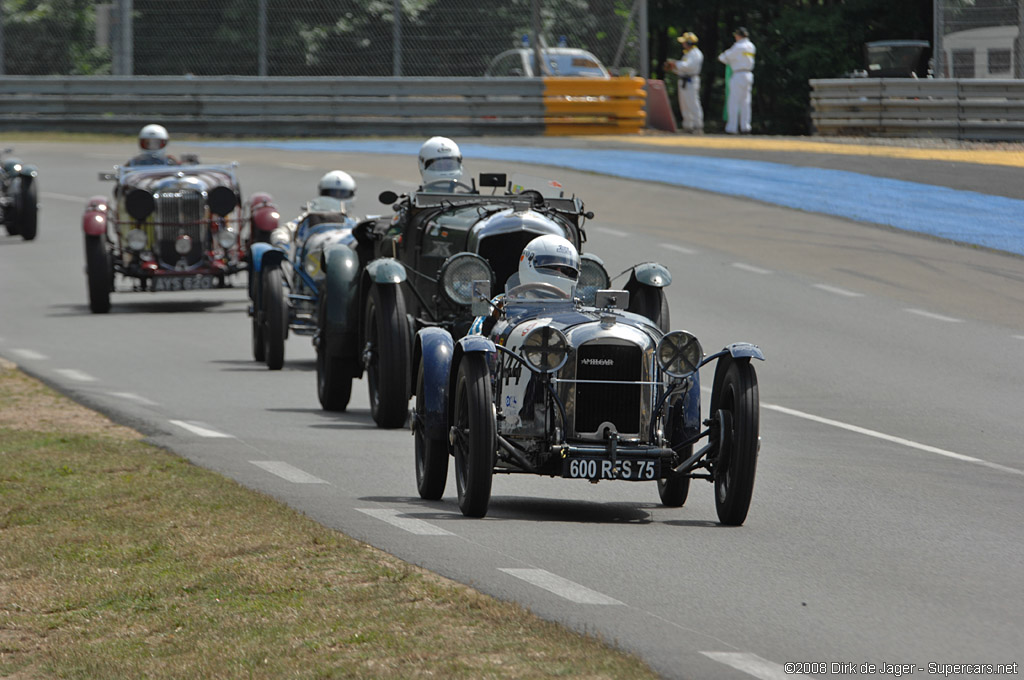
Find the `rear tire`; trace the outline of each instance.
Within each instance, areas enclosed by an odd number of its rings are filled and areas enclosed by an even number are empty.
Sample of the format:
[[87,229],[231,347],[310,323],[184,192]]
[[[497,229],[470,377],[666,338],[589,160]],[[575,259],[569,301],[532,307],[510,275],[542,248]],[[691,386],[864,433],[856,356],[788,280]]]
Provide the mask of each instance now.
[[439,500],[443,495],[446,484],[449,462],[449,458],[445,438],[428,438],[424,428],[425,409],[424,384],[425,380],[422,360],[417,375],[416,397],[413,416],[414,420],[416,476],[418,493],[423,500]]
[[410,342],[404,298],[398,285],[373,285],[367,303],[365,321],[368,359],[366,367],[371,411],[374,420],[380,428],[396,428],[404,426],[408,413],[409,391],[408,387]]
[[459,505],[463,515],[470,517],[483,517],[487,511],[491,493],[496,446],[496,422],[489,373],[484,355],[474,353],[464,355],[460,363],[456,380],[452,413],[455,432],[453,448]]
[[262,273],[262,285],[263,329],[266,364],[270,370],[280,370],[284,363],[284,348],[288,327],[288,305],[284,293],[283,273],[279,262],[265,263]]
[[99,236],[85,235],[85,245],[87,284],[91,313],[107,313],[111,310],[110,296],[113,278],[113,274],[108,253],[103,238]]
[[716,509],[719,519],[723,524],[737,526],[744,523],[750,505],[755,477],[759,443],[759,400],[756,373],[749,361],[733,361],[726,372],[721,387],[721,395],[712,401],[718,404],[718,413],[725,425],[725,438],[720,443],[714,474]]

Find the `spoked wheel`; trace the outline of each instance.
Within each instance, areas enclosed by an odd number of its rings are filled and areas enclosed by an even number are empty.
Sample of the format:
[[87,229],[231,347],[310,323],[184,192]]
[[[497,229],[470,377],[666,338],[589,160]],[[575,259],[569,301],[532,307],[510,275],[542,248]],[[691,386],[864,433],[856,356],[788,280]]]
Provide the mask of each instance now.
[[265,360],[269,370],[280,370],[284,363],[284,348],[288,327],[288,307],[284,292],[283,272],[278,262],[265,263],[262,274],[262,328],[265,351]]
[[453,413],[453,448],[459,505],[463,515],[471,517],[482,517],[486,514],[491,492],[496,444],[496,421],[492,398],[489,372],[483,354],[465,354],[460,363],[455,385]]
[[670,320],[669,309],[664,289],[646,285],[638,284],[630,293],[630,301],[628,310],[646,317],[665,333],[670,331]]
[[345,411],[350,400],[355,360],[343,358],[334,354],[333,334],[328,326],[327,317],[328,294],[327,287],[323,286],[320,292],[320,300],[317,311],[318,317],[319,336],[316,345],[316,362],[318,398],[323,409],[329,411]]
[[86,270],[90,309],[92,313],[107,313],[111,310],[110,295],[112,286],[113,274],[109,257],[102,237],[86,235],[85,240]]
[[409,361],[409,330],[404,299],[397,285],[373,285],[367,303],[365,320],[366,340],[364,356],[372,417],[380,428],[394,428],[404,426],[408,411],[409,392],[408,387]]
[[[690,477],[684,476],[677,476],[671,478],[657,480],[657,486],[659,495],[663,504],[668,507],[682,507],[687,499],[690,485]],[[679,456],[680,462],[688,458],[692,455],[692,445],[683,449]]]
[[449,462],[445,438],[429,438],[425,431],[425,402],[424,367],[422,361],[417,373],[416,396],[413,417],[413,426],[415,438],[415,454],[417,487],[420,497],[427,500],[437,500],[441,498],[445,488]]
[[759,400],[756,373],[749,361],[734,361],[728,368],[722,384],[717,413],[720,421],[719,451],[714,473],[716,508],[719,519],[723,524],[738,526],[744,522],[750,505],[756,470],[759,436]]
[[16,196],[16,219],[19,223],[19,232],[23,239],[29,241],[36,238],[38,225],[38,204],[36,183],[30,178],[22,178],[19,192]]

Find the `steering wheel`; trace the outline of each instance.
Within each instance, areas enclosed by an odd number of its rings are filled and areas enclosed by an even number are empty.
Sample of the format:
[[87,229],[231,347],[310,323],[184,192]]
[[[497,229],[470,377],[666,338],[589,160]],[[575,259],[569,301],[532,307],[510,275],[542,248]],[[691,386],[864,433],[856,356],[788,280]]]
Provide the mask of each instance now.
[[518,197],[524,197],[530,199],[532,207],[538,207],[544,205],[545,199],[543,195],[540,191],[532,189],[525,189],[515,195]]
[[519,285],[508,291],[507,295],[509,298],[516,297],[523,297],[525,293],[535,293],[538,297],[545,298],[568,299],[568,294],[559,287],[549,283],[539,282],[534,282]]
[[477,193],[473,187],[455,179],[440,179],[425,184],[423,187],[423,192],[438,192],[453,193],[472,194]]

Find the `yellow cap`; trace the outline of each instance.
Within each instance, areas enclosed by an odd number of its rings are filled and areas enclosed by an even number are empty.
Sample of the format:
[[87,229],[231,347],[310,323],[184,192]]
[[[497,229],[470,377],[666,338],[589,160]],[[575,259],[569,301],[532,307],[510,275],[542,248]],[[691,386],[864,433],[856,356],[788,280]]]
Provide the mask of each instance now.
[[698,44],[698,37],[692,32],[686,32],[676,39],[681,43],[685,43]]

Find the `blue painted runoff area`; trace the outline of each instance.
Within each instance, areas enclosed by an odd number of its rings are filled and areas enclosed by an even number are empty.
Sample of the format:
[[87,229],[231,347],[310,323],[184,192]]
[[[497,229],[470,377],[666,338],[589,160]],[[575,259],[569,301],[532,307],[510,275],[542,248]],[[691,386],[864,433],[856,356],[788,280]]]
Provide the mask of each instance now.
[[[920,183],[876,177],[853,172],[792,166],[770,162],[717,158],[646,151],[504,146],[464,143],[459,146],[465,158],[546,165],[672,185],[748,198],[790,208],[877,224],[1024,255],[1024,201]],[[204,142],[201,146],[271,148],[285,150],[406,155],[414,164],[421,142],[377,140],[311,140],[275,141]]]

